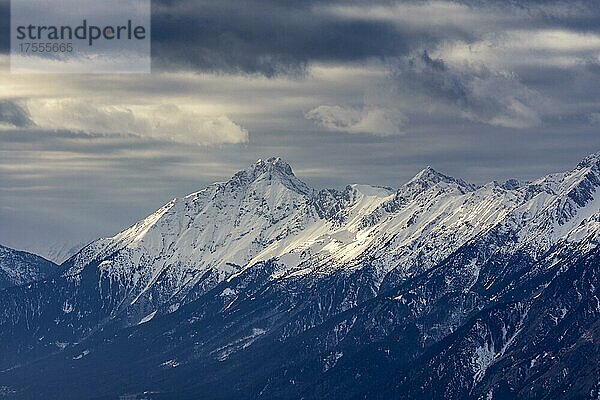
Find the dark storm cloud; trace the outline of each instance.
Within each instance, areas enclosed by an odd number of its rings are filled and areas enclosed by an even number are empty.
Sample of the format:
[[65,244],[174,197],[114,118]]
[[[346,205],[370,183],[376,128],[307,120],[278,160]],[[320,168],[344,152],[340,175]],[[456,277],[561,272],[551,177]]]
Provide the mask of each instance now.
[[[417,1],[340,1],[306,0],[293,1],[255,0],[240,1],[232,0],[153,0],[152,5],[152,44],[153,66],[161,70],[184,69],[233,73],[258,73],[270,76],[283,74],[302,75],[311,62],[347,62],[403,56],[420,49],[431,49],[444,41],[460,40],[474,42],[482,38],[486,30],[500,33],[507,29],[563,29],[585,32],[600,32],[600,10],[595,1],[493,0],[465,0],[446,3],[466,7],[464,11],[488,17],[478,22],[474,20],[466,24],[448,24],[437,26],[426,19],[405,23],[411,19],[410,8],[406,10],[403,21],[396,21],[392,18],[360,18],[356,15],[352,18],[344,18],[328,11],[332,9],[412,6],[426,8],[432,3]],[[6,53],[9,48],[9,1],[0,0],[0,52]]]
[[345,62],[402,55],[423,44],[456,34],[468,36],[467,32],[431,32],[424,29],[417,32],[399,27],[388,21],[376,21],[340,19],[324,13],[319,6],[330,2],[283,2],[255,0],[241,2],[232,0],[199,2],[189,0],[177,1],[158,1],[153,3],[152,23],[153,39],[153,60],[156,67],[184,67],[215,71],[261,73],[270,76],[283,73],[300,74],[309,62]]
[[541,101],[538,95],[513,77],[491,70],[485,67],[460,69],[449,66],[440,58],[432,58],[426,50],[423,53],[407,58],[397,63],[396,68],[393,73],[395,80],[403,89],[406,93],[410,93],[414,102],[418,102],[420,97],[422,102],[439,103],[438,108],[443,108],[451,114],[466,118],[476,122],[482,122],[499,126],[519,128],[539,125],[540,120],[536,109]]
[[[427,8],[430,3],[406,1],[383,1],[378,3],[363,1],[295,1],[251,0],[242,2],[231,0],[213,1],[165,0],[153,2],[153,57],[155,68],[188,68],[214,71],[260,73],[267,75],[302,73],[310,62],[344,62],[407,55],[411,50],[433,48],[443,41],[459,40],[474,42],[491,29],[500,33],[505,29],[555,28],[582,31],[598,31],[600,27],[600,11],[589,2],[469,0],[446,3],[458,7],[464,7],[465,12],[485,16],[481,21],[471,20],[466,26],[459,23],[437,26],[426,18],[410,22],[413,7]],[[375,18],[360,15],[360,8],[393,7],[407,7],[400,22],[382,15]],[[328,11],[346,8],[359,10],[351,19]]]

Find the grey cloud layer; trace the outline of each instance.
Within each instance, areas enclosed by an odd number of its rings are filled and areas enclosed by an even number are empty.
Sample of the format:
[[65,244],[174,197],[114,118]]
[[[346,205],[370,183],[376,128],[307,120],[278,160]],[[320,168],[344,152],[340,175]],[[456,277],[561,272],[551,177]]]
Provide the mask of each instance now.
[[271,76],[278,74],[302,74],[309,63],[317,61],[353,61],[407,53],[413,43],[391,23],[342,20],[325,14],[317,9],[318,2],[296,1],[269,1],[253,0],[244,2],[228,0],[198,2],[190,0],[177,1],[158,1],[153,4],[153,54],[155,66],[167,68],[186,68],[232,72],[259,73]]
[[262,73],[267,75],[302,72],[310,62],[343,62],[404,55],[415,49],[430,49],[445,41],[456,40],[475,42],[491,32],[501,34],[504,30],[556,28],[580,31],[599,31],[600,12],[593,2],[541,1],[510,1],[478,0],[458,2],[386,1],[381,2],[359,1],[287,1],[251,0],[242,2],[230,0],[210,1],[171,0],[153,2],[153,49],[156,66],[196,68],[232,72]]
[[[151,211],[174,196],[191,192],[213,181],[223,179],[258,158],[280,155],[288,159],[300,176],[314,186],[340,186],[353,182],[398,186],[428,163],[447,173],[482,183],[492,179],[531,178],[570,167],[586,154],[600,149],[600,11],[595,1],[471,0],[457,1],[372,1],[166,0],[153,2],[153,49],[154,71],[153,75],[61,76],[13,76],[7,73],[6,56],[0,62],[0,241],[20,247],[57,236],[75,242],[114,232]],[[7,0],[0,0],[0,32],[7,32]],[[0,34],[0,49],[6,52],[8,34]]]

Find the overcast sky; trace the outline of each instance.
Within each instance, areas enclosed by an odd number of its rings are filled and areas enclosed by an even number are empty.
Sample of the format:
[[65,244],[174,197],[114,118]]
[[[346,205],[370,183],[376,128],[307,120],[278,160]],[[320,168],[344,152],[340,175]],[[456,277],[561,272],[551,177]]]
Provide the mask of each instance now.
[[292,165],[297,175],[316,188],[358,183],[398,187],[425,166],[478,183],[513,178],[529,179],[572,168],[585,155],[600,150],[600,8],[596,0],[580,1],[401,1],[207,0],[155,0],[152,7],[152,75],[17,75],[9,73],[8,1],[0,0],[0,242],[17,248],[38,250],[48,243],[75,243],[113,234],[161,206],[171,198],[187,194],[217,180],[223,180],[259,158],[280,155]]

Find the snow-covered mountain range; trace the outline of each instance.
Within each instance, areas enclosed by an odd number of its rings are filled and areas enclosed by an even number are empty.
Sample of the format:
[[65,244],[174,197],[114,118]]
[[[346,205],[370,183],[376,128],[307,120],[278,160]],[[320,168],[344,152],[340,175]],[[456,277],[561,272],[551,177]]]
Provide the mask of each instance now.
[[[48,398],[106,397],[145,392],[148,398],[362,398],[552,398],[552,393],[571,393],[563,398],[600,394],[600,365],[596,356],[576,363],[572,346],[599,346],[598,245],[600,235],[600,159],[600,152],[583,159],[572,171],[548,175],[531,182],[508,181],[477,186],[426,168],[398,189],[353,184],[342,190],[315,190],[303,183],[280,157],[261,160],[230,178],[181,198],[173,199],[148,217],[112,237],[95,240],[64,263],[56,275],[0,292],[0,382],[23,399],[45,393]],[[92,388],[79,383],[105,374],[130,375],[126,386],[120,379]],[[26,384],[26,375],[47,368],[57,366],[46,383]],[[227,387],[233,373],[247,371],[234,384]],[[66,381],[59,372],[79,370]],[[563,324],[567,330],[552,340]]]

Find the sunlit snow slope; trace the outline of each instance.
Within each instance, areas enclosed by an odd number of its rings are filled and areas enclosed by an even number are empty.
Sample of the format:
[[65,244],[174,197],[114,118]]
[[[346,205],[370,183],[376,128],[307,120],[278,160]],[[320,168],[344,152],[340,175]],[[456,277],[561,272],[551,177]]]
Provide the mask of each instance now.
[[377,266],[381,278],[392,269],[405,278],[426,270],[475,237],[492,229],[510,231],[516,235],[515,247],[526,247],[533,252],[541,252],[562,239],[575,240],[598,233],[593,221],[598,215],[600,197],[596,192],[600,184],[597,154],[584,160],[571,172],[550,175],[530,183],[521,184],[511,181],[504,184],[493,182],[480,187],[442,174],[428,167],[397,190],[363,185],[351,185],[342,190],[313,190],[296,177],[288,164],[278,157],[258,161],[247,169],[239,172],[226,182],[216,183],[186,197],[173,199],[150,216],[111,238],[101,239],[86,247],[73,259],[68,275],[76,275],[91,262],[98,262],[102,275],[126,288],[128,300],[133,304],[150,296],[156,308],[168,303],[173,310],[192,288],[204,291],[261,261],[276,260],[279,266],[271,279],[281,279],[318,270],[318,274],[326,274],[339,268],[350,269],[359,267],[366,259]]

